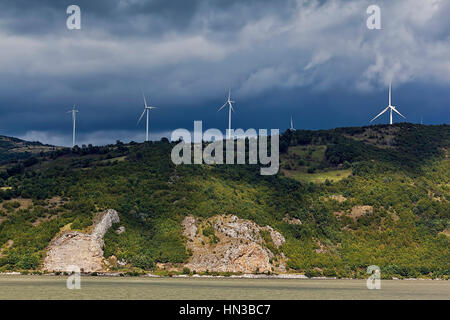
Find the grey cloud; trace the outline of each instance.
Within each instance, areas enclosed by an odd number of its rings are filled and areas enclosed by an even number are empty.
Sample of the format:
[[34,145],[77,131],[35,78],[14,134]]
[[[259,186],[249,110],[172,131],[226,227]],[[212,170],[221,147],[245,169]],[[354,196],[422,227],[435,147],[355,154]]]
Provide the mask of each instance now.
[[[450,2],[441,0],[423,0],[379,1],[382,11],[382,30],[371,31],[366,28],[366,7],[373,2],[364,0],[296,1],[291,0],[275,1],[159,1],[116,0],[86,1],[43,1],[5,0],[0,3],[0,109],[3,114],[0,127],[12,128],[19,133],[45,131],[50,127],[60,135],[65,125],[59,118],[73,103],[83,108],[84,122],[79,127],[87,133],[102,130],[109,133],[135,130],[135,119],[141,107],[140,90],[144,91],[161,108],[155,130],[162,132],[207,115],[212,124],[222,125],[215,112],[230,86],[238,103],[237,121],[256,106],[266,106],[273,101],[284,101],[274,106],[276,110],[295,109],[298,101],[326,106],[330,112],[340,106],[335,93],[344,92],[364,101],[375,93],[384,95],[386,85],[393,77],[395,89],[422,84],[434,86],[441,92],[450,85]],[[65,8],[74,2],[82,8],[82,30],[70,31],[65,28]],[[268,115],[256,123],[271,123],[272,117]],[[91,137],[103,142],[97,134]]]
[[[145,134],[136,131],[118,130],[110,131],[104,130],[87,133],[82,133],[77,136],[76,144],[80,146],[94,143],[98,145],[114,144],[118,140],[127,143],[131,141],[141,141],[145,138]],[[28,131],[24,134],[19,136],[19,138],[29,141],[38,141],[47,144],[70,147],[72,144],[72,137],[71,133],[60,133],[56,135],[54,132],[48,131]],[[163,137],[170,138],[170,132],[155,132],[150,134],[150,139],[158,141]]]
[[242,1],[236,0],[213,1],[203,0],[177,1],[171,0],[86,0],[70,1],[6,0],[0,4],[0,15],[3,29],[16,33],[36,35],[40,33],[55,34],[67,34],[65,29],[66,9],[70,4],[75,4],[81,7],[83,25],[87,28],[95,28],[102,29],[102,32],[115,37],[145,36],[158,37],[169,32],[185,33],[235,31],[240,29],[249,21],[256,20],[267,15],[290,15],[296,1],[290,0],[271,1],[259,0]]

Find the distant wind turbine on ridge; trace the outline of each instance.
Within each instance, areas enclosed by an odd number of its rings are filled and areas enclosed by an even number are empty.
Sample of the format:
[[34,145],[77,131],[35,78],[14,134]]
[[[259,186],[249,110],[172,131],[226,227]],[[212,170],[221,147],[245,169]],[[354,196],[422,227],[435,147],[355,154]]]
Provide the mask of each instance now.
[[290,129],[291,131],[295,131],[295,129],[293,123],[293,119],[291,115],[290,124]]
[[73,130],[72,145],[72,149],[75,145],[76,137],[76,113],[79,112],[79,111],[75,109],[75,106],[73,106],[72,110],[71,110],[66,113],[71,113],[72,115]]
[[383,111],[370,121],[371,122],[372,122],[383,114],[387,111],[390,110],[390,125],[394,124],[393,123],[392,113],[393,111],[400,115],[402,117],[406,119],[406,117],[401,114],[396,108],[396,107],[391,105],[391,84],[390,82],[389,89],[389,103],[388,107],[383,110]]
[[151,109],[155,109],[156,107],[147,105],[146,99],[144,94],[141,95],[143,95],[144,105],[144,110],[137,123],[137,125],[139,124],[145,113],[146,113],[146,140],[144,141],[149,141],[149,112]]
[[235,112],[234,111],[233,106],[232,104],[236,102],[234,101],[232,101],[231,98],[231,88],[229,91],[228,98],[224,105],[218,109],[218,112],[228,105],[229,107],[229,109],[228,114],[229,112],[228,130],[227,139],[231,139],[231,111]]

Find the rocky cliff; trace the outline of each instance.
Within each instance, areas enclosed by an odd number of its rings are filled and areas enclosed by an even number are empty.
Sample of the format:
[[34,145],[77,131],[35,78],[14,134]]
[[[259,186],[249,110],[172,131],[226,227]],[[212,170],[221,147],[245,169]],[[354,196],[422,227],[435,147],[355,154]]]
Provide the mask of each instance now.
[[115,210],[110,209],[97,216],[92,233],[88,234],[75,231],[69,231],[57,236],[52,240],[47,249],[47,254],[44,260],[43,270],[52,271],[67,271],[70,265],[79,267],[82,272],[95,272],[103,270],[103,238],[105,234],[112,225],[119,222],[119,216]]
[[187,239],[187,248],[193,253],[185,267],[192,271],[201,272],[209,271],[214,272],[227,272],[242,273],[265,272],[285,272],[285,258],[279,249],[285,242],[285,238],[278,232],[269,226],[262,227],[251,221],[239,218],[235,216],[227,216],[223,215],[214,217],[204,220],[200,220],[190,216],[186,217],[182,223],[185,235]]

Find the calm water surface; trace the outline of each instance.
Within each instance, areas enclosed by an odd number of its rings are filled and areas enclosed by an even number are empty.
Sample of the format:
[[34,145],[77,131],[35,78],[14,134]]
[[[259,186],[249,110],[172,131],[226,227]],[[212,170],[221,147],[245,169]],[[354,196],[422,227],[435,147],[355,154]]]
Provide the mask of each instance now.
[[81,290],[70,290],[66,288],[67,277],[61,276],[35,276],[1,275],[0,280],[0,299],[125,299],[270,299],[414,299],[450,299],[450,281],[424,280],[382,280],[380,290],[367,290],[365,280],[315,280],[293,279],[265,279],[195,278],[158,278],[106,277],[81,277]]

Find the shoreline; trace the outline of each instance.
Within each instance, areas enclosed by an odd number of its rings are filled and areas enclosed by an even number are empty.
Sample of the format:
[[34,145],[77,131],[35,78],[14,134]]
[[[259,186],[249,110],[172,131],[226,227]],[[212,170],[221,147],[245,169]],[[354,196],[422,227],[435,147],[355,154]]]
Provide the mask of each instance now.
[[[219,278],[224,279],[291,279],[314,280],[367,280],[364,278],[348,278],[326,277],[310,277],[300,274],[280,274],[276,275],[254,274],[230,275],[231,276],[217,275],[200,275],[196,274],[192,275],[183,275],[185,274],[166,276],[149,273],[138,275],[129,275],[125,273],[103,272],[99,272],[94,275],[91,273],[81,273],[80,276],[85,277],[98,277],[105,278],[109,277],[120,278],[163,278],[181,278],[186,279],[190,278],[199,279],[215,279]],[[25,274],[20,272],[1,272],[0,277],[9,275],[20,276],[38,276],[61,277],[67,277],[69,274],[44,273],[38,274],[29,273]],[[380,279],[384,281],[389,280],[396,281],[400,280],[409,281],[446,281],[446,279],[438,278],[434,279],[428,278],[402,278],[393,277],[390,279]]]

